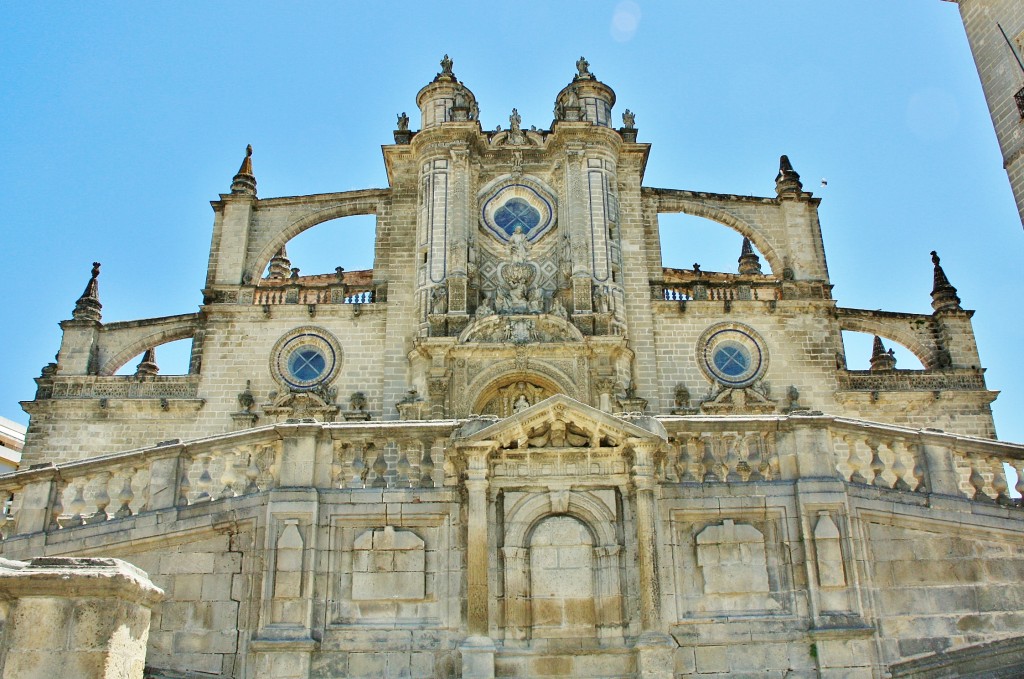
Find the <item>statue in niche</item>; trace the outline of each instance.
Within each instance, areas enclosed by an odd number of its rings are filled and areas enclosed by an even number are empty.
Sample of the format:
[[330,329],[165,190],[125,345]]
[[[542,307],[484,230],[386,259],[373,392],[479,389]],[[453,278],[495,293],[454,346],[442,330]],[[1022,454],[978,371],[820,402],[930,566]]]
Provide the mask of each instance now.
[[521,227],[517,226],[508,241],[508,253],[511,261],[517,263],[525,263],[529,256],[529,243]]
[[405,111],[397,116],[397,129],[400,131],[408,131],[409,127],[409,118]]
[[479,319],[488,317],[495,314],[495,310],[493,306],[490,292],[485,292],[482,299],[477,308],[476,313],[476,317]]
[[549,313],[561,319],[566,320],[568,316],[567,310],[560,300],[556,296],[552,302]]
[[594,309],[599,313],[609,313],[609,302],[607,293],[605,291],[603,286],[595,286],[593,296]]
[[521,393],[513,405],[513,412],[517,413],[530,407],[530,404],[527,399],[525,395]]
[[446,287],[442,284],[433,287],[431,291],[431,298],[430,305],[432,314],[447,314],[447,294]]
[[543,313],[544,309],[544,295],[539,287],[534,286],[530,288],[528,295],[528,310],[532,313]]

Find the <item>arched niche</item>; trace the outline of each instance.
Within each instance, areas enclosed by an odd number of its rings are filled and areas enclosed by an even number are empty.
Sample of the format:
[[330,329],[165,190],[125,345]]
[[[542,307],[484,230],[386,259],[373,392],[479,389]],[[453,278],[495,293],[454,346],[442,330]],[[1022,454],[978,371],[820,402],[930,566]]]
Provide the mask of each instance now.
[[[580,401],[579,390],[570,376],[553,367],[542,364],[538,361],[532,361],[528,370],[517,368],[513,360],[502,360],[483,371],[470,381],[466,389],[472,404],[470,412],[476,414],[492,414],[501,417],[506,417],[516,412],[514,408],[509,412],[508,404],[515,405],[520,394],[524,395],[528,404],[533,405],[554,394],[565,394]],[[503,405],[500,412],[489,412],[488,408],[500,399],[512,399]],[[518,388],[520,383],[524,385],[523,389]]]
[[505,546],[502,550],[506,601],[504,626],[506,640],[529,641],[541,639],[600,637],[621,637],[624,620],[621,555],[615,513],[599,499],[586,492],[552,491],[532,494],[516,502],[506,515]]

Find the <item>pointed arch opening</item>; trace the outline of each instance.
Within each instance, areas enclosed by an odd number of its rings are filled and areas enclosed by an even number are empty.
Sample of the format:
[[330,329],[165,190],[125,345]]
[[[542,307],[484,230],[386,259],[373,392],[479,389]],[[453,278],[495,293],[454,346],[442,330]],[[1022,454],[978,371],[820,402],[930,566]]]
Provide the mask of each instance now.
[[[842,330],[843,349],[848,370],[869,370],[871,366],[871,360],[873,349],[874,334],[849,330]],[[907,347],[892,338],[885,336],[881,336],[886,351],[891,349],[896,360],[896,368],[903,370],[924,370],[925,366],[917,355]]]

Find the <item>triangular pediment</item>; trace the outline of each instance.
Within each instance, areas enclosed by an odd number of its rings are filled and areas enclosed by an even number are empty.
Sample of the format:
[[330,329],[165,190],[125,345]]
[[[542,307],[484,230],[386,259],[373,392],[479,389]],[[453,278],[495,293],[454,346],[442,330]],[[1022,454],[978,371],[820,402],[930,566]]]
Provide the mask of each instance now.
[[616,447],[631,439],[664,442],[667,438],[664,428],[655,418],[642,416],[618,417],[589,406],[565,395],[559,394],[550,397],[513,415],[465,435],[462,439],[468,443],[496,441],[500,448],[591,448]]

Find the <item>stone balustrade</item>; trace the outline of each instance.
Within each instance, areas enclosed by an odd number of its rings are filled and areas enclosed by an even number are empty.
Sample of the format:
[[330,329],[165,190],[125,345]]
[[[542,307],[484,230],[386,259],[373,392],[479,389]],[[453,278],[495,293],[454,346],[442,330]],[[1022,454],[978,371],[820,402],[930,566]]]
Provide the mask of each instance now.
[[679,284],[665,284],[662,288],[662,298],[667,301],[728,301],[747,300],[774,301],[782,299],[782,289],[781,284],[774,282],[763,283],[735,282],[707,282],[694,281],[689,283]]
[[258,305],[269,305],[302,304],[306,305],[321,304],[367,304],[374,303],[375,297],[373,286],[332,285],[328,286],[290,285],[281,285],[270,287],[257,287],[253,292],[253,304]]
[[[318,423],[313,421],[287,422],[184,443],[174,440],[145,449],[0,475],[0,499],[3,503],[0,537],[59,531],[126,518],[143,512],[183,508],[258,493],[280,487],[315,487],[326,490],[381,491],[440,488],[457,482],[452,467],[446,464],[446,451],[459,421],[439,421]],[[662,418],[670,439],[658,456],[657,480],[669,484],[776,482],[831,473],[849,483],[913,493],[958,496],[974,501],[1016,504],[1005,470],[1011,466],[1018,474],[1013,487],[1018,496],[1024,488],[1024,445],[813,414],[714,418],[695,416]]]

